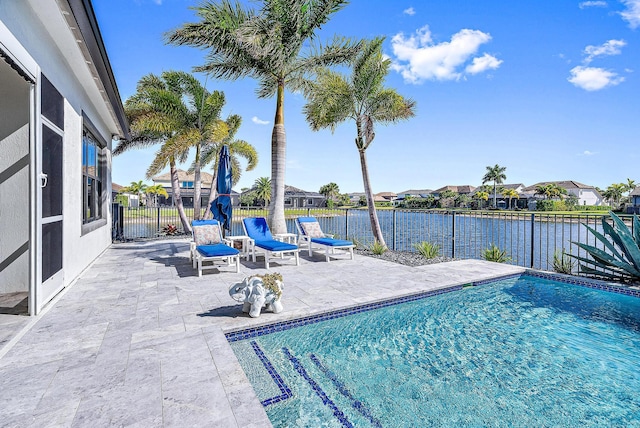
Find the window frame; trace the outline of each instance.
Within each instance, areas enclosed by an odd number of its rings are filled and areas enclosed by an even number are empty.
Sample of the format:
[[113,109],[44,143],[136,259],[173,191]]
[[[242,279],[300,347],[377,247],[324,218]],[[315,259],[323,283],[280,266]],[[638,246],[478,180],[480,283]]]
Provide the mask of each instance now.
[[[108,206],[106,206],[105,195],[107,191],[107,143],[100,135],[95,127],[87,117],[83,113],[83,124],[81,138],[81,190],[82,194],[81,201],[82,235],[106,225],[107,221]],[[91,153],[93,156],[93,163],[87,158]],[[91,146],[95,150],[89,150]]]

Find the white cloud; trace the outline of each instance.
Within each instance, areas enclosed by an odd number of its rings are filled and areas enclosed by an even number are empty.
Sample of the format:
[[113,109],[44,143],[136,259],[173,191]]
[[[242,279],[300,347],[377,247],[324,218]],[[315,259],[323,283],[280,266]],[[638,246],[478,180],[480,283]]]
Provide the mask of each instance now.
[[582,9],[590,7],[607,7],[608,5],[606,1],[584,1],[579,4],[579,7]]
[[269,121],[262,120],[257,117],[258,116],[253,116],[251,120],[252,120],[253,123],[260,125],[265,125],[269,124]]
[[603,56],[620,55],[622,47],[626,46],[627,43],[623,40],[616,40],[612,39],[599,46],[590,45],[584,48],[584,54],[587,56],[584,61],[587,64],[591,62],[594,58],[599,56]]
[[486,53],[481,57],[477,57],[473,59],[472,63],[466,67],[465,71],[470,74],[476,74],[492,69],[497,69],[501,65],[503,61],[499,60],[495,57]]
[[587,156],[591,156],[597,154],[597,152],[592,152],[588,150],[585,150],[582,154],[582,155]]
[[634,29],[640,26],[640,0],[621,0],[626,7],[624,11],[619,13],[623,19],[629,23],[630,28]]
[[467,61],[472,60],[472,64],[468,68],[467,73],[484,71],[489,68],[497,68],[501,62],[494,57],[486,54],[482,57],[472,58],[477,52],[481,45],[490,41],[491,35],[478,30],[463,29],[452,36],[451,41],[434,44],[429,27],[425,25],[408,38],[402,33],[396,34],[391,40],[393,52],[396,58],[392,68],[400,73],[407,82],[418,83],[423,80],[459,80],[463,75],[462,69]]
[[414,8],[413,7],[409,7],[403,11],[403,15],[404,14],[412,16],[415,15],[416,12]]
[[571,71],[571,76],[568,81],[580,88],[590,91],[597,91],[609,86],[614,86],[624,81],[624,77],[622,77],[613,72],[600,68],[594,67],[576,66]]

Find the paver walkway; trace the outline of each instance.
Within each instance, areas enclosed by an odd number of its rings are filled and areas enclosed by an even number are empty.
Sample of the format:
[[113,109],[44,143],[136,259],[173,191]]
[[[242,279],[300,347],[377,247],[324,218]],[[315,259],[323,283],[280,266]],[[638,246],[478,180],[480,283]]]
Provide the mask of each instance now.
[[[268,427],[270,423],[224,336],[224,332],[412,293],[521,272],[523,268],[474,260],[457,261],[415,268],[357,255],[353,261],[339,260],[326,263],[320,254],[311,259],[303,252],[298,268],[288,261],[274,263],[271,268],[284,276],[283,314],[263,313],[260,318],[252,319],[241,313],[241,306],[228,296],[229,287],[248,275],[265,273],[262,263],[242,262],[242,273],[209,271],[198,278],[188,259],[188,242],[183,240],[114,244],[36,319],[20,317],[19,322],[0,322],[0,337],[14,337],[11,348],[0,352],[0,398],[0,426],[23,427],[95,427],[116,426],[139,427]],[[26,324],[29,330],[19,332]]]

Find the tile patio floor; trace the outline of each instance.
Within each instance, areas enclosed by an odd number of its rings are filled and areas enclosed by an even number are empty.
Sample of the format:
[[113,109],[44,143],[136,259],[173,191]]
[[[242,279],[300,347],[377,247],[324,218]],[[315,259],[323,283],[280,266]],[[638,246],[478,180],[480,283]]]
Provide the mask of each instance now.
[[241,305],[229,298],[228,289],[232,284],[251,274],[264,273],[263,263],[242,262],[242,273],[206,271],[200,279],[188,260],[188,240],[114,244],[38,317],[0,315],[0,426],[23,427],[269,427],[270,423],[224,336],[224,332],[254,325],[269,323],[417,292],[522,272],[520,267],[470,260],[415,267],[410,267],[357,255],[354,261],[338,260],[326,263],[321,255],[310,258],[301,253],[301,265],[297,267],[288,261],[274,263],[271,270],[282,273],[285,283],[283,300],[284,312],[280,314],[264,313],[255,320],[241,313]]

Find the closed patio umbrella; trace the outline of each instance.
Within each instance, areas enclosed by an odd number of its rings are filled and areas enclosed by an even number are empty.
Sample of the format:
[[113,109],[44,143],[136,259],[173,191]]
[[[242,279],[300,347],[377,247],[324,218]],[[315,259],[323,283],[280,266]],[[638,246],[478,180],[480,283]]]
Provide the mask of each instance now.
[[216,190],[218,194],[216,198],[211,203],[211,210],[213,217],[218,220],[227,231],[231,231],[232,205],[230,196],[232,184],[232,170],[228,145],[224,145],[220,153],[220,157],[218,165],[217,175]]

